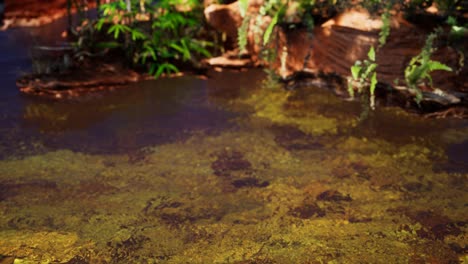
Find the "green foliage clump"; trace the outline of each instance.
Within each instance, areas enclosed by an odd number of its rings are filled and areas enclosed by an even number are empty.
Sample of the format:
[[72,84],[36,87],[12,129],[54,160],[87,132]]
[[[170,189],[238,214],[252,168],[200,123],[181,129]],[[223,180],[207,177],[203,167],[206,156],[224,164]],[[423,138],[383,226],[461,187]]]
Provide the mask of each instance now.
[[[368,58],[363,61],[358,60],[351,68],[352,79],[357,83],[358,92],[361,93],[363,92],[363,87],[369,85],[369,92],[370,96],[369,98],[369,102],[371,109],[375,109],[375,90],[378,82],[376,68],[377,70],[378,65],[376,62],[376,50],[372,45],[368,53]],[[383,25],[379,33],[379,44],[378,49],[384,46],[390,33],[390,22],[391,16],[390,12],[391,6],[389,3],[385,9],[381,17]],[[348,91],[352,98],[354,96],[354,89],[353,85],[350,80],[348,83]],[[380,3],[380,1],[376,1],[376,2]]]
[[379,33],[379,48],[383,47],[385,45],[389,35],[390,35],[390,30],[391,26],[390,23],[391,19],[390,8],[389,6],[384,12],[381,17],[382,21],[383,24],[380,32]]
[[[375,91],[377,83],[377,75],[376,71],[378,64],[374,61],[376,60],[375,55],[375,50],[372,45],[368,53],[368,59],[362,61],[358,60],[351,68],[352,78],[358,83],[357,87],[359,93],[362,93],[363,87],[370,83],[369,87],[370,97],[370,105],[373,110],[375,107]],[[354,90],[350,81],[347,89],[352,97],[354,96]]]
[[[259,12],[255,18],[254,25],[255,41],[258,45],[259,42],[258,35],[262,34],[260,27],[262,23],[265,16],[271,16],[272,19],[267,28],[263,34],[263,45],[266,45],[269,41],[274,28],[278,23],[284,15],[286,4],[284,4],[279,0],[268,0],[260,7]],[[239,48],[242,53],[246,51],[248,28],[252,16],[247,14],[247,11],[249,6],[248,1],[244,0],[240,0],[239,5],[240,13],[243,18],[242,24],[238,29],[238,40]]]
[[[106,33],[112,35],[115,40],[115,44],[126,51],[127,57],[135,64],[149,65],[149,73],[157,77],[164,73],[179,72],[177,64],[191,62],[196,65],[196,56],[211,56],[207,49],[212,43],[200,40],[196,37],[200,31],[202,18],[198,9],[200,5],[198,1],[164,0],[154,3],[148,0],[136,0],[128,1],[121,0],[100,5],[100,10],[103,15],[97,22],[96,27],[99,31],[107,28]],[[181,11],[181,5],[185,10]]]
[[435,50],[433,47],[433,43],[437,35],[435,32],[428,35],[425,45],[422,50],[420,54],[412,58],[404,72],[406,84],[412,91],[416,93],[416,98],[415,98],[418,103],[422,100],[422,93],[418,86],[428,81],[430,86],[432,86],[432,79],[430,73],[437,70],[452,71],[450,67],[440,62],[429,59]]

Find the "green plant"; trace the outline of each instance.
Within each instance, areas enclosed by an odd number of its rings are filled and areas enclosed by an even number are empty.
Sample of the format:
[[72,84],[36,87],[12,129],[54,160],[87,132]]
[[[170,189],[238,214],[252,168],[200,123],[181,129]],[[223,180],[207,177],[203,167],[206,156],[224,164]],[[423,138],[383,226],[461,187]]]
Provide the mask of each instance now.
[[432,79],[430,73],[437,70],[452,71],[450,67],[438,61],[431,60],[430,58],[432,54],[435,50],[433,47],[433,43],[437,36],[437,32],[435,32],[428,35],[424,46],[421,53],[411,59],[404,72],[406,84],[416,95],[415,99],[418,104],[422,99],[422,93],[418,86],[425,84],[427,80],[432,88]]
[[[359,93],[362,94],[364,87],[369,86],[369,104],[371,109],[374,110],[375,108],[375,91],[378,82],[377,77],[377,72],[376,72],[378,65],[376,62],[376,51],[374,47],[375,46],[371,46],[367,54],[368,58],[363,61],[357,60],[351,69],[352,80],[348,80],[348,91],[351,97],[354,97],[354,88],[353,81],[355,82]],[[386,44],[388,36],[390,35],[390,25],[391,17],[390,10],[392,6],[392,2],[387,3],[384,11],[381,16],[382,23],[382,27],[379,33],[378,43],[379,41],[378,50]],[[375,0],[372,4],[381,4],[381,0]]]
[[[261,26],[263,22],[263,18],[266,16],[272,16],[272,20],[263,34],[263,45],[265,45],[269,40],[274,27],[278,22],[279,18],[284,12],[284,4],[279,0],[268,0],[260,7],[259,12],[256,16],[253,25],[254,39],[257,45],[260,41],[259,37],[262,33]],[[243,20],[241,25],[238,29],[238,41],[239,49],[241,53],[246,52],[246,48],[248,40],[247,37],[250,21],[253,17],[247,13],[249,5],[248,4],[248,0],[239,0],[239,11]]]
[[391,16],[390,12],[391,6],[388,6],[385,10],[381,17],[381,19],[383,24],[381,29],[379,33],[379,48],[383,47],[385,45],[389,35],[390,35],[390,31],[391,27],[390,23],[391,21]]
[[451,41],[453,41],[462,40],[467,33],[468,35],[468,25],[461,25],[458,23],[457,18],[453,16],[449,16],[446,22],[450,27],[449,37]]
[[265,45],[270,41],[272,32],[273,32],[274,27],[278,24],[280,17],[283,13],[284,11],[285,5],[284,5],[280,7],[280,8],[274,15],[271,21],[265,31],[263,37],[263,45]]
[[434,1],[441,12],[442,12],[446,15],[451,15],[455,13],[458,10],[462,9],[464,4],[464,0],[434,0]]
[[90,20],[85,20],[79,27],[70,29],[71,33],[74,37],[75,41],[72,44],[74,51],[74,58],[80,61],[84,60],[85,57],[94,57],[104,55],[108,52],[109,49],[120,47],[119,43],[115,41],[111,41],[100,39],[97,37],[95,25]]
[[[180,11],[181,0],[162,0],[152,4],[150,0],[120,0],[101,5],[102,16],[96,24],[96,29],[101,30],[107,25],[107,34],[112,35],[115,40],[123,40],[121,47],[127,51],[127,57],[131,59],[133,63],[138,64],[148,65],[149,73],[157,77],[164,73],[179,72],[178,64],[191,62],[195,66],[197,57],[206,57],[211,56],[207,49],[212,43],[200,40],[196,37],[200,30],[202,17],[198,11],[199,3],[195,0],[183,1],[184,7],[190,10]],[[142,15],[147,15],[145,19],[141,19]]]
[[[372,45],[367,55],[369,58],[363,61],[358,60],[351,68],[352,78],[357,84],[358,92],[361,93],[363,92],[363,88],[369,85],[370,99],[370,105],[371,109],[375,109],[375,91],[377,83],[377,75],[376,70],[378,65],[375,61],[375,50]],[[348,83],[348,91],[352,98],[354,96],[354,88],[353,84],[350,80]]]

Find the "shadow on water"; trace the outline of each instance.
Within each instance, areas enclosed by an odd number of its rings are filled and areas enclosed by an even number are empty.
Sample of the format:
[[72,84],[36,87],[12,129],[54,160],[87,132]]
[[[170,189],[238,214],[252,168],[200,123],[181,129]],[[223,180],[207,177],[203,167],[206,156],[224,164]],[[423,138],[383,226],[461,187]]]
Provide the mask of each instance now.
[[[415,114],[408,114],[404,110],[393,107],[379,107],[374,111],[370,112],[367,118],[360,119],[363,109],[360,103],[343,101],[328,91],[323,89],[311,86],[304,86],[290,93],[289,98],[285,105],[285,110],[315,112],[321,115],[338,120],[339,124],[337,134],[331,138],[337,142],[350,136],[358,138],[380,139],[397,146],[403,146],[409,144],[416,144],[431,150],[440,148],[445,149],[446,159],[442,160],[434,156],[434,169],[454,173],[468,173],[468,120],[450,119],[427,119]],[[350,127],[349,123],[355,123]]]
[[[210,133],[232,126],[229,121],[236,114],[222,109],[216,105],[219,97],[222,102],[225,95],[217,94],[215,89],[208,90],[208,86],[213,87],[225,85],[223,78],[208,81],[190,77],[185,77],[138,83],[116,92],[110,92],[82,102],[57,102],[22,96],[18,93],[15,83],[17,77],[31,70],[29,52],[32,46],[38,44],[53,44],[63,41],[56,35],[64,30],[66,20],[62,19],[44,27],[27,29],[14,29],[0,33],[0,78],[2,82],[0,98],[0,129],[1,133],[0,150],[0,158],[17,157],[58,149],[69,149],[89,153],[116,153],[136,150],[145,146],[163,143],[185,138],[195,131]],[[232,77],[228,84],[236,86],[244,78]]]
[[202,131],[208,134],[214,133],[229,126],[229,120],[235,115],[208,103],[206,97],[206,82],[192,77],[183,77],[172,79],[164,79],[156,81],[150,81],[133,85],[124,90],[110,93],[98,98],[83,102],[50,102],[27,98],[23,113],[22,126],[28,130],[36,131],[41,137],[46,146],[53,149],[67,148],[72,150],[90,153],[116,153],[136,150],[145,146],[165,143],[175,140],[180,140],[190,135],[194,131]]
[[[53,101],[27,97],[13,97],[17,102],[21,102],[22,107],[14,109],[3,109],[6,116],[10,115],[11,122],[2,123],[3,135],[2,146],[2,153],[4,158],[15,154],[32,154],[38,152],[59,149],[68,149],[88,153],[119,153],[137,150],[145,146],[161,144],[186,138],[194,132],[202,132],[209,135],[228,128],[233,129],[235,125],[229,120],[240,115],[224,109],[221,104],[228,99],[226,95],[216,94],[216,87],[224,85],[224,78],[214,78],[208,81],[188,76],[183,77],[138,83],[121,90],[102,94],[98,97],[78,102],[67,102]],[[245,82],[251,74],[247,75],[230,82],[231,86],[239,87],[239,82]],[[228,96],[230,100],[239,95],[239,90]]]

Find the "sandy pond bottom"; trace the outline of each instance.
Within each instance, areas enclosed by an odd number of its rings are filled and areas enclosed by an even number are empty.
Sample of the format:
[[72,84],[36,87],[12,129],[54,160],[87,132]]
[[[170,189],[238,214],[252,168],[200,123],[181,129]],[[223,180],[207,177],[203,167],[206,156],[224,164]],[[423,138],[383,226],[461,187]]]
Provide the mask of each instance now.
[[[239,81],[245,73],[225,73],[216,75],[204,88],[204,103],[230,113],[224,125],[216,130],[195,126],[181,136],[126,152],[89,152],[75,148],[56,148],[16,157],[10,156],[0,161],[0,263],[193,263],[452,263],[467,262],[467,184],[466,150],[462,147],[468,139],[468,129],[465,121],[449,121],[425,120],[395,109],[380,109],[364,122],[356,121],[361,109],[357,103],[344,102],[324,91],[310,87],[288,92],[280,89],[251,89],[260,85],[255,78]],[[189,120],[191,108],[181,107]]]

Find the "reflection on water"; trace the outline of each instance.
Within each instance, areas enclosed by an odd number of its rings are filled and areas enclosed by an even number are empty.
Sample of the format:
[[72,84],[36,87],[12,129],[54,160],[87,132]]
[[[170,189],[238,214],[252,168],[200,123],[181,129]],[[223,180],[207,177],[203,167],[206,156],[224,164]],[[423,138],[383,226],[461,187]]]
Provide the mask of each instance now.
[[[391,108],[379,109],[363,122],[357,122],[360,112],[359,104],[340,100],[328,92],[312,87],[304,87],[294,91],[261,88],[262,71],[212,73],[209,80],[186,77],[139,83],[125,89],[77,102],[56,102],[18,96],[14,83],[17,73],[6,69],[29,69],[23,57],[25,50],[0,41],[4,52],[9,51],[11,56],[2,64],[0,110],[0,263],[24,262],[29,263],[456,263],[467,260],[466,245],[467,158],[468,126],[464,120],[428,120]],[[0,32],[0,38],[15,36],[15,33]]]
[[27,100],[23,115],[23,127],[38,131],[43,139],[45,145],[60,149],[65,148],[87,152],[96,153],[110,152],[117,153],[122,151],[135,150],[145,146],[169,141],[186,136],[192,131],[203,130],[207,132],[214,132],[229,125],[228,120],[233,114],[209,103],[207,99],[206,86],[206,81],[183,77],[169,80],[150,81],[133,85],[123,90],[102,95],[98,98],[94,98],[80,102],[58,102],[40,101],[36,99]]

